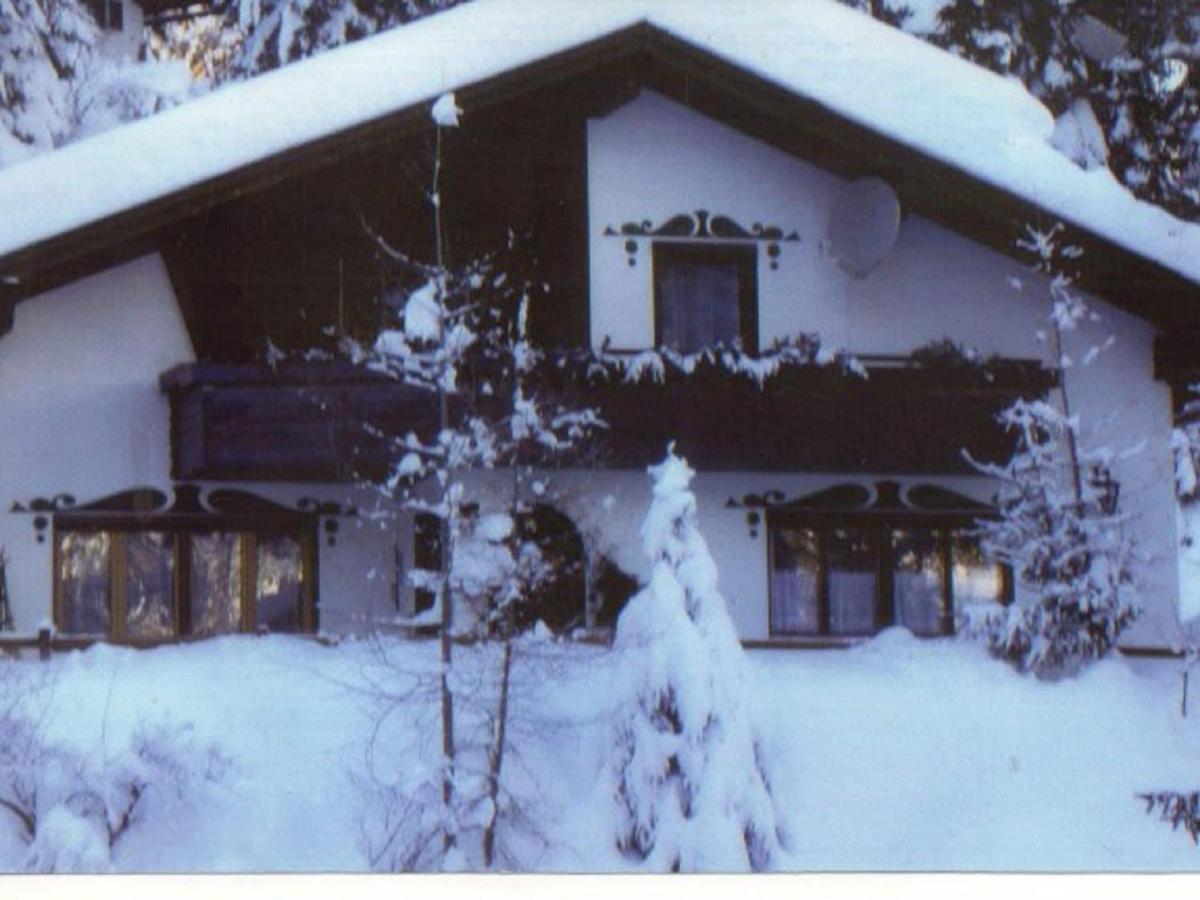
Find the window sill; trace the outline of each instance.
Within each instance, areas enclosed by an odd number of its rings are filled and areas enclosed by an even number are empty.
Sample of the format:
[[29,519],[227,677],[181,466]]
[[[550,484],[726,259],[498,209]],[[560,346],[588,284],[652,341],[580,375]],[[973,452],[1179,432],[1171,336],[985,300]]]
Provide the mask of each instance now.
[[845,649],[862,643],[871,639],[871,636],[856,636],[852,637],[832,636],[776,636],[766,639],[745,639],[740,642],[745,649]]

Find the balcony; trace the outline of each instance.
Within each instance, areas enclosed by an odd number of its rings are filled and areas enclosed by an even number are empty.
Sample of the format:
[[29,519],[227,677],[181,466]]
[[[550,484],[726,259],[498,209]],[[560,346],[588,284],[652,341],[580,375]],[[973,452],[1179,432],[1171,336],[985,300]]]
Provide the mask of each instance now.
[[177,479],[335,482],[382,478],[387,472],[390,455],[385,436],[417,431],[426,433],[436,425],[436,411],[429,394],[344,361],[283,363],[278,365],[204,363],[178,366],[162,374],[159,384],[170,400],[172,475]]
[[[980,459],[997,460],[1009,454],[1012,439],[995,423],[995,414],[1018,396],[1039,396],[1055,383],[1054,374],[1029,361],[1005,360],[982,367],[928,367],[904,358],[866,358],[867,378],[831,366],[788,366],[764,387],[724,371],[700,369],[688,376],[669,370],[664,380],[629,383],[615,377],[584,376],[582,366],[554,370],[543,375],[546,390],[598,408],[610,426],[587,455],[589,463],[612,468],[640,468],[660,458],[669,440],[701,471],[810,471],[933,474],[972,473],[963,449]],[[162,389],[170,397],[173,474],[178,479],[281,481],[342,481],[383,478],[389,467],[388,437],[415,432],[428,440],[436,428],[436,410],[430,394],[344,362],[293,362],[279,365],[202,364],[178,366],[161,376]]]

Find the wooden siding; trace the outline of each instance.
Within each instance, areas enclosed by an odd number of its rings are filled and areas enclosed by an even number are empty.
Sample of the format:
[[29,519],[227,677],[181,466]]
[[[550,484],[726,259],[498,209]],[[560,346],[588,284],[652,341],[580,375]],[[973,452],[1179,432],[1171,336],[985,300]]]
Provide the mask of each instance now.
[[[972,473],[964,448],[981,460],[1001,459],[1011,451],[1011,439],[994,421],[995,414],[1019,395],[1038,396],[1053,382],[1052,375],[1033,363],[1008,362],[985,381],[975,372],[939,372],[909,365],[873,366],[866,378],[831,367],[795,366],[763,387],[721,371],[634,385],[615,380],[579,384],[569,372],[549,389],[572,392],[580,403],[598,406],[608,425],[588,463],[616,469],[640,468],[660,458],[668,441],[673,440],[694,465],[708,471],[813,471],[944,474]],[[437,423],[431,395],[345,363],[290,363],[275,370],[257,365],[189,365],[170,370],[161,380],[173,408],[173,477],[185,479],[288,481],[346,481],[384,478],[392,457],[386,438],[416,432],[429,440]]]

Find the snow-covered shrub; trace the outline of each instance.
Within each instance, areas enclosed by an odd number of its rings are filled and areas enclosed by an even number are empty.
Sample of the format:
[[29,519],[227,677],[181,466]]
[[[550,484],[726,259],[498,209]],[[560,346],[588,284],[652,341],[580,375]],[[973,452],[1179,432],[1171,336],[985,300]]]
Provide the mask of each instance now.
[[185,64],[121,62],[110,59],[96,47],[101,35],[83,0],[0,0],[0,167],[59,146],[71,140],[156,112],[187,99],[195,87]]
[[413,756],[410,765],[393,767],[371,764],[366,777],[354,779],[360,798],[359,822],[362,844],[370,866],[374,871],[389,872],[436,871],[442,864],[443,809],[441,796],[442,776],[438,766],[428,764],[418,756]]
[[143,118],[180,104],[201,91],[202,87],[193,80],[185,64],[181,62],[124,62],[112,60],[92,51],[80,62],[79,75],[70,88],[72,122],[68,140],[79,139],[137,119]]
[[48,746],[42,737],[42,714],[39,709],[48,694],[49,683],[41,673],[32,673],[14,661],[0,657],[0,807],[17,826],[23,841],[32,841],[37,833],[44,795],[42,788],[45,781],[61,771],[61,753]]
[[71,89],[81,62],[88,57],[98,37],[98,29],[81,0],[0,0],[0,167],[58,145],[73,131],[75,122],[71,99]]
[[230,762],[215,745],[196,746],[191,724],[158,723],[141,726],[133,733],[127,746],[111,756],[105,754],[99,761],[85,757],[77,773],[77,784],[69,801],[75,810],[99,824],[110,849],[141,820],[147,804],[156,793],[167,793],[183,801],[204,783],[220,783],[226,775]]
[[1086,660],[1100,657],[1115,645],[1118,636],[1138,615],[1131,588],[1132,544],[1124,532],[1124,518],[1117,509],[1117,492],[1101,459],[1090,464],[1091,479],[1079,476],[1063,445],[1077,425],[1045,401],[1018,401],[1000,415],[1005,426],[1017,433],[1017,448],[1007,465],[981,467],[1000,481],[997,520],[981,523],[979,531],[984,552],[1012,566],[1020,585],[1032,596],[1031,601],[985,612],[969,631],[985,635],[991,653],[1041,677],[1053,677],[1070,673]]
[[49,740],[44,726],[51,704],[53,683],[41,668],[33,669],[11,660],[0,660],[0,805],[28,849],[23,865],[27,871],[48,872],[107,871],[111,866],[111,852],[121,838],[137,825],[156,794],[168,793],[182,800],[194,795],[203,784],[221,782],[228,768],[228,760],[214,745],[197,746],[190,725],[161,723],[140,726],[130,737],[128,744],[113,754],[106,749],[91,753]]
[[641,532],[645,552],[653,563],[649,585],[630,600],[618,621],[614,650],[627,656],[628,695],[615,727],[614,791],[617,808],[616,842],[620,850],[655,870],[674,871],[767,869],[780,850],[783,832],[767,775],[761,744],[746,704],[753,692],[744,655],[717,584],[717,570],[696,524],[696,499],[688,487],[695,473],[671,449],[663,462],[650,468],[654,495]]
[[[504,641],[486,640],[458,646],[450,679],[454,695],[455,751],[449,812],[457,839],[452,849],[445,848],[444,764],[439,723],[441,699],[436,665],[430,659],[428,669],[414,659],[411,642],[378,636],[377,669],[367,672],[366,694],[378,709],[362,772],[350,772],[358,796],[361,845],[371,868],[377,871],[473,871],[497,867],[514,870],[528,864],[527,847],[545,847],[549,840],[541,833],[538,792],[527,784],[537,779],[532,760],[523,757],[522,740],[545,737],[545,728],[557,725],[534,717],[525,699],[544,686],[548,668],[541,649],[562,647],[531,632]],[[500,701],[507,677],[508,707]],[[505,761],[503,768],[496,756],[502,747]],[[509,675],[504,676],[504,656],[509,659]]]
[[24,865],[24,871],[38,873],[93,873],[110,871],[112,867],[109,844],[94,820],[77,812],[65,805],[58,805],[49,810],[44,817],[30,846]]
[[1182,826],[1191,838],[1194,844],[1200,843],[1200,792],[1196,791],[1185,793],[1174,791],[1159,791],[1161,792],[1139,794],[1138,797],[1146,803],[1146,814],[1152,814],[1157,808],[1161,820],[1170,823],[1174,832]]

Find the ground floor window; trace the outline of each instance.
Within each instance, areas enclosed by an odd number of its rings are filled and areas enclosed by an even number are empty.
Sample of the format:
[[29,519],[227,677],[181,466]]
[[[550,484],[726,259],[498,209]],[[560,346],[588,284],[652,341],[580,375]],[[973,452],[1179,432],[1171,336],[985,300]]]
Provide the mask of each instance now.
[[779,636],[864,636],[897,623],[922,636],[952,634],[957,614],[972,604],[1006,602],[1011,599],[1011,576],[1006,566],[987,561],[967,528],[950,525],[845,519],[820,521],[782,516],[769,518],[770,566],[770,632]]
[[315,630],[315,529],[278,530],[262,527],[179,527],[176,523],[157,527],[153,523],[92,522],[55,525],[55,619],[60,632],[104,636],[114,639],[146,642],[243,631],[298,632]]

